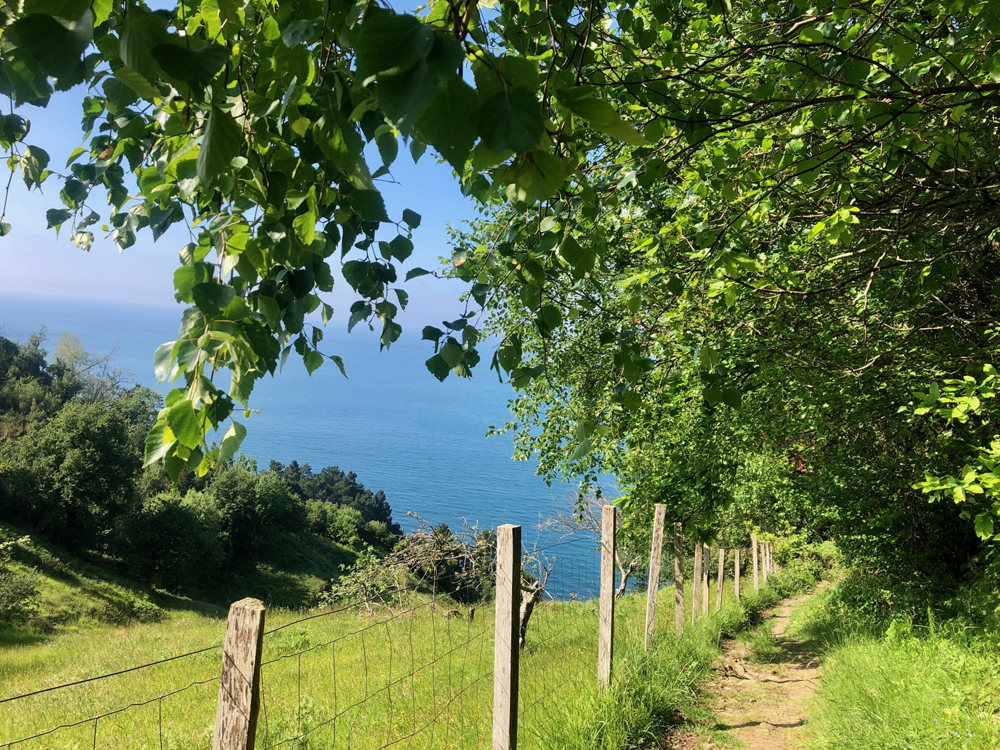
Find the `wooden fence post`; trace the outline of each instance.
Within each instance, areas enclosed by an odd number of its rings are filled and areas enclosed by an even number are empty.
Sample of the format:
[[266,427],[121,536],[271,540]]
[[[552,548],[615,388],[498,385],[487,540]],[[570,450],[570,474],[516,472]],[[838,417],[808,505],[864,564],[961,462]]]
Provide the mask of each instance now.
[[767,553],[768,546],[768,542],[762,542],[762,567],[763,581],[765,585],[768,580],[768,551]]
[[696,542],[694,550],[694,564],[692,584],[692,596],[691,619],[692,624],[697,623],[700,615],[700,606],[702,557],[703,547],[702,543]]
[[215,727],[212,746],[214,750],[253,750],[260,702],[259,694],[261,659],[265,618],[265,607],[261,601],[249,597],[232,604],[229,611],[225,638]]
[[519,680],[519,617],[521,590],[521,526],[506,524],[497,528],[496,606],[495,623],[493,721],[493,750],[517,750],[517,723]]
[[598,649],[598,682],[601,687],[610,687],[613,662],[615,592],[615,567],[617,516],[616,507],[606,504],[602,509],[601,564],[599,635]]
[[710,590],[709,585],[711,554],[710,545],[706,544],[704,546],[702,565],[702,598],[701,605],[702,615],[707,617],[709,610]]
[[675,598],[675,627],[676,635],[679,639],[683,635],[684,625],[684,579],[682,563],[683,559],[683,540],[681,523],[674,523],[674,576]]
[[758,545],[756,532],[751,533],[752,556],[753,578],[754,593],[759,593],[758,568]]
[[655,504],[654,519],[650,557],[646,612],[645,647],[648,651],[653,639],[660,577],[666,507],[662,504]]
[[740,549],[736,548],[734,551],[734,593],[735,599],[738,603],[741,597],[740,588],[741,581],[740,560]]
[[719,551],[717,580],[716,601],[716,610],[717,612],[721,610],[723,595],[724,567],[725,550],[720,546]]

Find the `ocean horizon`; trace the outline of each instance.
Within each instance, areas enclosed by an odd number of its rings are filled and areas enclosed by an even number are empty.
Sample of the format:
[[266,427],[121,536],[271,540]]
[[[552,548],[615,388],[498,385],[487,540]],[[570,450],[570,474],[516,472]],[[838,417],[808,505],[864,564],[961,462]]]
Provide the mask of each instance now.
[[[360,325],[350,335],[336,321],[326,328],[322,351],[344,357],[347,378],[329,361],[310,376],[294,354],[274,378],[266,377],[257,384],[250,403],[255,412],[244,422],[249,430],[240,452],[255,458],[262,470],[271,461],[309,463],[315,471],[328,464],[354,473],[368,489],[385,491],[396,521],[410,532],[417,526],[416,516],[433,524],[446,523],[457,531],[465,525],[489,528],[505,523],[521,524],[525,547],[546,546],[561,542],[554,532],[536,528],[545,517],[571,508],[579,490],[574,483],[547,483],[536,474],[536,461],[513,461],[513,438],[508,435],[485,437],[491,426],[502,426],[508,419],[507,405],[514,392],[488,369],[487,356],[470,380],[451,377],[441,384],[426,369],[423,362],[433,353],[431,343],[419,340],[420,328],[412,325],[391,349],[379,352],[378,337]],[[154,349],[161,343],[175,339],[182,308],[24,294],[5,294],[0,297],[0,335],[19,342],[45,327],[49,352],[63,332],[73,332],[87,350],[99,354],[115,353],[115,363],[132,373],[134,381],[165,393],[170,385],[156,384],[152,363]],[[560,554],[578,554],[594,547],[594,540],[578,538],[560,545]]]

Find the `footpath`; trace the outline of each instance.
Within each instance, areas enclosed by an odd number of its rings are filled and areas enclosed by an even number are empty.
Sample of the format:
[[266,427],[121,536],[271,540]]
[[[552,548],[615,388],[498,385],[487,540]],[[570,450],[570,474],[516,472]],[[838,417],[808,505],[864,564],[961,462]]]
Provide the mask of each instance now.
[[737,640],[728,641],[715,666],[715,678],[704,687],[709,696],[708,707],[714,718],[701,726],[680,731],[666,739],[665,750],[720,750],[731,747],[749,750],[772,750],[803,748],[809,702],[816,688],[816,681],[822,669],[821,653],[810,643],[787,635],[790,614],[824,588],[783,601],[772,612],[769,621],[778,649],[766,665],[750,663],[748,647]]

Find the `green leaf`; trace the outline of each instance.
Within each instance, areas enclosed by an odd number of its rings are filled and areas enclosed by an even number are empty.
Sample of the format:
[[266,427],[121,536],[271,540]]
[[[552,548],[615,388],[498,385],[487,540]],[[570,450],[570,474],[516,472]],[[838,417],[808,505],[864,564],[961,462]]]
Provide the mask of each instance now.
[[262,295],[257,297],[258,308],[264,316],[269,326],[277,331],[280,320],[281,312],[278,303],[273,298]]
[[316,350],[310,349],[303,356],[304,363],[307,370],[310,375],[322,365],[323,361],[323,355]]
[[571,235],[566,235],[560,243],[557,251],[560,257],[571,267],[574,278],[581,279],[594,268],[597,255],[591,243],[587,241],[586,246],[582,246]]
[[163,382],[167,380],[173,368],[173,350],[177,341],[171,341],[158,346],[154,353],[154,372],[158,382]]
[[428,270],[422,268],[416,267],[417,268],[410,269],[405,276],[405,280],[408,281],[421,276],[433,274]]
[[454,368],[461,362],[463,353],[460,345],[453,340],[449,339],[441,348],[439,353],[442,358],[447,363],[449,367]]
[[5,29],[3,38],[5,43],[11,43],[17,47],[19,53],[45,74],[60,80],[60,87],[82,80],[84,69],[82,56],[91,39],[92,29],[92,17],[88,12],[71,30],[51,16],[38,13],[23,16]]
[[434,40],[433,28],[422,23],[412,15],[399,14],[370,5],[360,29],[355,46],[356,60],[356,77],[365,87],[379,74],[399,74],[411,68],[428,53]]
[[147,467],[163,459],[172,447],[177,443],[174,439],[166,440],[166,424],[163,422],[157,422],[147,435],[145,441],[145,450],[144,467]]
[[316,232],[316,225],[318,218],[315,212],[311,210],[307,211],[296,216],[293,221],[293,229],[303,244],[307,246],[312,244],[315,238]]
[[376,88],[380,106],[390,122],[407,135],[412,129],[414,124],[426,121],[424,115],[432,101],[435,91],[450,90],[452,81],[459,81],[457,72],[463,61],[462,48],[455,39],[437,34],[425,57],[421,58],[411,69],[401,73],[380,75]]
[[402,215],[403,222],[407,224],[411,229],[415,229],[419,227],[421,223],[421,215],[409,209],[404,209]]
[[994,521],[991,514],[985,513],[979,513],[975,519],[975,532],[980,538],[989,539],[993,537],[994,533]]
[[238,155],[243,141],[242,132],[231,114],[214,107],[208,117],[197,161],[197,176],[205,187],[212,187],[220,176],[229,169],[231,161]]
[[510,200],[531,205],[548,199],[554,196],[562,185],[567,173],[566,165],[557,157],[545,151],[533,150],[519,157],[503,175],[510,183],[507,189],[507,195]]
[[509,150],[519,153],[527,151],[538,146],[544,133],[544,126],[539,102],[535,95],[523,86],[515,86],[491,97],[480,107],[476,116],[476,126],[484,144],[494,152],[500,154]]
[[607,102],[598,98],[588,87],[558,88],[557,93],[560,103],[574,114],[584,118],[596,130],[618,140],[634,146],[650,146],[649,141],[637,132],[633,126],[623,120],[614,108]]
[[240,423],[233,421],[230,427],[225,434],[220,444],[218,459],[220,463],[225,464],[236,454],[246,435],[246,427]]
[[807,26],[799,33],[799,41],[810,44],[822,43],[824,41],[824,37],[821,31],[814,26]]
[[152,56],[167,75],[192,87],[203,88],[207,87],[223,67],[229,57],[229,50],[217,44],[210,44],[196,50],[192,50],[180,45],[169,43],[161,43],[152,48]]
[[417,128],[425,141],[432,146],[459,172],[463,169],[476,139],[476,130],[473,124],[473,118],[479,104],[478,93],[466,83],[458,78],[453,78],[441,87],[417,124]]
[[58,229],[62,224],[72,216],[72,212],[64,209],[50,209],[46,211],[47,228],[54,228]]
[[402,262],[409,258],[414,249],[413,242],[403,235],[397,235],[393,240],[388,243],[392,256]]
[[68,20],[74,21],[81,17],[91,6],[90,0],[24,0],[21,11],[25,15],[38,13],[62,18]]
[[171,407],[167,414],[167,425],[180,444],[192,449],[198,447],[201,442],[202,434],[198,418],[191,402],[186,399],[181,399]]
[[216,315],[231,302],[235,295],[234,287],[214,281],[194,284],[192,288],[192,298],[198,309],[209,315]]
[[349,199],[364,221],[373,222],[385,222],[389,221],[384,201],[378,190],[356,190],[350,193]]
[[20,157],[20,165],[24,182],[29,190],[40,185],[48,175],[47,167],[50,160],[49,154],[43,149],[33,146],[28,146]]
[[440,381],[444,381],[448,376],[451,371],[452,367],[444,360],[440,354],[435,354],[425,362],[427,369]]

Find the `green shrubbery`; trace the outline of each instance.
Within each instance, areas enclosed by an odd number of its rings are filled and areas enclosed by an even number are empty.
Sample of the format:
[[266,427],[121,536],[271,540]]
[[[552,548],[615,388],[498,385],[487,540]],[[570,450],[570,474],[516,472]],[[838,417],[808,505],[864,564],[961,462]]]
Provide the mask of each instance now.
[[[789,631],[795,636],[812,640],[827,652],[810,722],[811,747],[866,750],[870,748],[991,748],[1000,746],[1000,728],[994,720],[1000,709],[997,689],[1000,679],[994,640],[959,617],[942,621],[926,609],[919,621],[897,609],[856,610],[855,603],[875,600],[876,585],[870,576],[851,572],[844,581],[794,612]],[[888,619],[883,615],[890,610],[896,614]]]
[[[218,598],[232,593],[225,580],[273,580],[283,573],[277,561],[289,560],[282,547],[301,545],[302,533],[358,551],[369,548],[381,556],[394,547],[402,534],[384,494],[366,489],[355,475],[330,466],[314,473],[309,465],[272,463],[260,472],[253,461],[241,457],[202,476],[183,475],[173,484],[160,463],[143,470],[144,439],[163,400],[154,392],[143,387],[125,388],[120,374],[89,368],[94,359],[76,345],[61,343],[57,361],[48,363],[40,334],[23,347],[0,337],[0,519],[27,528],[77,554],[96,552],[107,561],[118,561],[127,577],[173,592]],[[285,604],[313,602],[317,586],[310,582],[299,600],[289,595],[297,586],[281,585]],[[6,576],[4,584],[8,600],[25,589],[21,578]],[[339,562],[328,570],[309,569],[329,580],[339,575]],[[143,619],[141,602],[136,605],[134,619]],[[255,578],[259,566],[270,567]],[[327,562],[322,554],[312,562]]]
[[0,541],[0,622],[20,622],[26,620],[33,612],[37,605],[38,590],[32,576],[12,569],[10,565],[10,554],[12,549],[17,542],[13,541],[4,542]]

